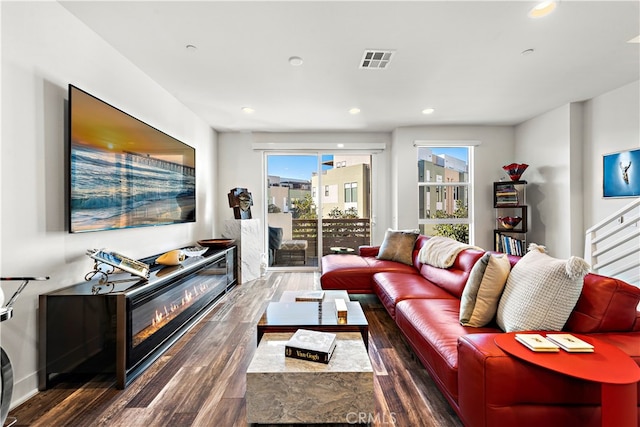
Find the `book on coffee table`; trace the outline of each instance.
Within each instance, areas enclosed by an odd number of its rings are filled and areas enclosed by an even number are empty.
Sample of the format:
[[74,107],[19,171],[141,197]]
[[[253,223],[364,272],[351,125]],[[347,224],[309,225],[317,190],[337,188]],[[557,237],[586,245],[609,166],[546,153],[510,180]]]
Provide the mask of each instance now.
[[297,302],[322,302],[324,298],[324,291],[307,291],[309,292],[305,292],[298,294],[300,295],[296,295],[295,300]]
[[298,329],[285,345],[285,356],[305,360],[328,364],[336,346],[336,334],[332,333],[302,329]]
[[594,352],[594,346],[570,334],[546,334],[546,338],[559,346],[559,347],[568,352],[578,352],[587,353]]
[[555,344],[541,335],[539,334],[515,334],[515,339],[519,342],[524,345],[531,350],[537,352],[559,352],[559,347]]

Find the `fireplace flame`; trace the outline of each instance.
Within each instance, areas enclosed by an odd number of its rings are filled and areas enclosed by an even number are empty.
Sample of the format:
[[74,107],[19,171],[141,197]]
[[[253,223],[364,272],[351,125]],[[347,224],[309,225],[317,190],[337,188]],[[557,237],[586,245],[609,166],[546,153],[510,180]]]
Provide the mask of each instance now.
[[154,314],[151,319],[151,324],[143,330],[138,333],[134,339],[134,345],[138,344],[168,323],[177,316],[196,300],[198,296],[205,294],[208,290],[209,286],[205,283],[194,285],[192,290],[185,289],[183,297],[182,295],[179,301],[175,301],[156,309]]

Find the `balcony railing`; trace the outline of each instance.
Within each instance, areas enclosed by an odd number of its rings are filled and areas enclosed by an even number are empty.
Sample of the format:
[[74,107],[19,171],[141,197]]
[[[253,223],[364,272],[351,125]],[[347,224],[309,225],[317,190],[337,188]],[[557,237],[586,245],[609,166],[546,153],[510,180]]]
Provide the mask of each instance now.
[[[357,219],[322,219],[322,231],[323,241],[322,256],[331,253],[330,248],[338,246],[352,248],[356,250],[360,245],[370,245],[370,221],[367,217]],[[292,236],[294,240],[308,240],[307,254],[307,258],[311,258],[318,257],[317,250],[317,220],[311,220],[293,219],[292,224]]]

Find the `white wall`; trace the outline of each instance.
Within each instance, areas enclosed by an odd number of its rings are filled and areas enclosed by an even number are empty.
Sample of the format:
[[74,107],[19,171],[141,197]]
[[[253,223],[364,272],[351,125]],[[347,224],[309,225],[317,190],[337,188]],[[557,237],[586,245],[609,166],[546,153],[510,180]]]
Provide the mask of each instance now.
[[582,215],[581,211],[571,212],[570,205],[570,171],[571,105],[568,104],[532,119],[516,127],[516,156],[522,162],[530,165],[522,178],[528,180],[527,193],[527,201],[530,219],[527,239],[529,243],[533,242],[546,246],[550,255],[565,258],[571,255],[570,232],[571,221],[578,221],[582,224]]
[[474,149],[473,198],[475,227],[470,237],[474,245],[489,249],[493,248],[493,230],[495,226],[492,191],[494,182],[507,177],[501,166],[515,162],[522,163],[514,155],[514,143],[515,139],[514,128],[509,126],[418,126],[395,129],[393,136],[393,154],[391,170],[393,185],[388,198],[393,201],[394,211],[389,226],[395,228],[415,228],[418,223],[418,200],[417,183],[418,179],[416,141],[456,141],[479,141],[480,145]]
[[631,199],[627,198],[611,199],[602,197],[602,187],[603,173],[602,169],[603,155],[626,150],[640,148],[640,80],[594,98],[584,103],[584,188],[585,202],[584,206],[585,218],[585,230],[630,203]]
[[531,217],[528,241],[545,245],[552,256],[566,258],[572,255],[580,256],[584,254],[584,231],[629,203],[631,199],[602,199],[602,156],[609,153],[640,147],[640,81],[629,84],[581,103],[567,104],[516,126],[516,154],[521,161],[531,165],[523,177],[529,181],[527,196]]
[[[13,362],[15,382],[14,406],[37,390],[37,295],[81,281],[93,264],[84,254],[87,248],[108,247],[136,258],[152,255],[213,236],[216,225],[213,208],[216,191],[216,134],[211,128],[56,2],[0,2],[2,25],[1,125],[0,246],[0,276],[49,275],[51,281],[31,283],[15,305],[15,318],[0,324],[0,342]],[[138,118],[196,148],[197,192],[197,223],[69,235],[66,228],[65,166],[67,86],[73,83]],[[5,281],[1,286],[9,296],[19,284]]]

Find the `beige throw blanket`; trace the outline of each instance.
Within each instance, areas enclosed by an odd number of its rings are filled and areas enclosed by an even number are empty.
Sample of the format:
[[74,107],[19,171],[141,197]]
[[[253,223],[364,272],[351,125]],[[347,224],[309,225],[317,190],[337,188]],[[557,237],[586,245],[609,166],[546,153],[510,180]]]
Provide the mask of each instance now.
[[430,237],[421,249],[419,253],[419,261],[424,264],[428,264],[440,268],[448,268],[452,266],[458,254],[465,249],[475,249],[482,250],[481,248],[459,242],[450,238],[438,236]]

